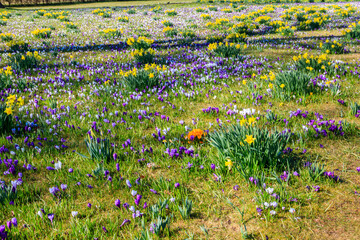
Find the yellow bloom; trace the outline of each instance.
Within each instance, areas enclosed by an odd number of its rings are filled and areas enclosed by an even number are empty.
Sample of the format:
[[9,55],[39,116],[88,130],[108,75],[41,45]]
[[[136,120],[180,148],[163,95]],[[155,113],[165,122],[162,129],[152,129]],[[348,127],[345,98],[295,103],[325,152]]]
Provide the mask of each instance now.
[[252,135],[246,135],[246,139],[244,141],[248,143],[250,145],[257,139],[252,137],[254,136]]
[[241,121],[240,119],[240,126],[242,126],[246,123],[246,119],[242,119]]
[[7,115],[11,115],[13,112],[12,108],[11,107],[7,107],[9,108],[5,108],[7,109],[4,111]]
[[285,84],[281,84],[280,87],[283,88],[285,87]]
[[17,105],[19,106],[23,106],[24,104],[24,99],[21,97],[20,96],[17,100]]
[[230,171],[233,165],[233,161],[232,163],[231,159],[228,158],[228,160],[229,161],[225,162],[225,166],[227,166]]
[[153,78],[154,76],[153,72],[152,74],[151,72],[149,75],[149,78]]
[[7,99],[7,104],[10,105],[11,105],[15,102],[16,96],[12,94],[8,96]]
[[255,117],[250,117],[248,120],[248,124],[251,125],[254,123],[255,123],[256,119]]

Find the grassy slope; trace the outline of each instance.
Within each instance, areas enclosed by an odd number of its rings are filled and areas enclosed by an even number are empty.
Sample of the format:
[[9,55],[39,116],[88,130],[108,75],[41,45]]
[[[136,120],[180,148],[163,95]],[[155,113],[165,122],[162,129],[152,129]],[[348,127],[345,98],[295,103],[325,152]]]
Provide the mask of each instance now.
[[[203,225],[209,230],[210,239],[238,239],[240,233],[238,213],[232,209],[224,202],[224,197],[229,197],[240,206],[242,202],[246,203],[247,212],[245,217],[249,232],[254,234],[256,239],[265,239],[265,234],[273,239],[356,239],[360,234],[360,229],[355,227],[360,223],[359,207],[360,199],[352,193],[360,183],[354,169],[358,167],[360,142],[357,136],[342,139],[330,140],[318,140],[307,143],[307,148],[313,157],[318,155],[321,161],[326,163],[328,169],[339,169],[336,173],[340,175],[344,182],[337,184],[326,182],[322,183],[322,191],[317,194],[315,200],[303,209],[300,222],[289,219],[279,219],[275,222],[262,222],[255,218],[254,204],[252,203],[253,193],[239,176],[230,175],[224,185],[217,185],[207,176],[200,174],[187,174],[180,170],[181,162],[174,162],[168,159],[161,159],[162,146],[156,144],[158,169],[150,169],[139,167],[135,159],[131,159],[128,166],[122,166],[121,172],[128,178],[134,177],[136,171],[150,179],[157,179],[162,176],[175,179],[182,179],[181,184],[187,188],[195,202],[195,213],[192,219],[183,222],[177,215],[175,223],[171,225],[173,235],[167,239],[182,239],[186,237],[184,230],[194,233],[200,238],[206,237],[198,226]],[[47,191],[48,183],[52,186],[70,178],[67,173],[56,173],[50,176],[44,169],[49,163],[45,156],[34,160],[39,166],[39,172],[35,175],[30,175],[33,184],[39,184],[44,199],[38,199],[31,205],[31,211],[24,208],[24,214],[33,214],[33,210],[42,207],[42,201],[49,202],[47,207],[56,211],[70,213],[73,203],[84,208],[75,210],[85,213],[89,212],[84,205],[88,202],[96,203],[104,207],[91,211],[97,217],[90,220],[98,225],[105,223],[109,225],[108,219],[115,221],[114,226],[123,219],[118,217],[118,211],[112,207],[114,199],[129,195],[126,189],[113,189],[102,183],[96,183],[98,188],[92,192],[85,189],[80,192],[76,199],[71,199],[64,209],[57,209],[56,205],[51,200]],[[201,109],[208,106],[220,106],[224,103],[229,103],[232,99],[229,95],[230,90],[238,90],[238,83],[229,80],[230,88],[223,91],[216,91],[217,99],[198,98],[194,100],[180,100],[173,98],[174,104],[186,107],[186,112],[180,116],[176,111],[166,108],[163,112],[172,119],[169,125],[175,128],[176,133],[181,133],[181,129],[176,129],[178,120],[183,118],[190,126],[193,116],[201,119],[199,125],[204,127],[209,118],[201,113]],[[350,116],[340,117],[340,111],[349,111],[336,103],[336,99],[328,94],[315,96],[311,103],[305,104],[302,109],[319,112],[326,117],[338,119],[346,118],[358,125],[359,121]],[[95,165],[82,158],[72,154],[64,156],[49,154],[48,159],[60,158],[64,163],[64,170],[70,166],[85,174],[91,171]],[[34,223],[29,221],[30,226],[38,223],[38,238],[46,237],[51,238],[57,234],[61,236],[71,229],[71,220],[67,221],[69,216],[65,214],[59,218],[65,223],[53,230],[44,225],[35,217]],[[280,63],[285,63],[296,54],[290,50],[283,50],[265,49],[261,51],[253,50],[251,54],[275,59],[280,56]],[[346,98],[347,102],[360,100],[359,94],[360,86],[355,76],[343,83]],[[286,117],[290,110],[294,110],[299,106],[293,102],[286,103],[282,108],[279,101],[274,101],[274,111]],[[352,62],[359,59],[355,53],[346,55],[332,55],[331,58]],[[149,129],[144,128],[139,131],[135,130],[126,134],[131,135],[141,143],[141,135]],[[85,146],[77,144],[83,139],[79,136],[70,137],[75,150]],[[323,36],[330,33],[322,31],[313,31],[311,35]],[[240,190],[236,193],[232,188],[237,182],[240,186]],[[202,152],[212,151],[212,157],[216,157],[216,152],[207,147]],[[153,110],[160,109],[161,103],[152,107]],[[247,103],[240,103],[238,107],[248,107]],[[80,178],[75,181],[89,181],[85,178]],[[12,216],[9,208],[5,216]],[[168,165],[172,165],[173,170],[166,169]],[[318,147],[321,142],[326,148]],[[101,56],[108,53],[95,53]],[[105,99],[95,99],[101,102]],[[125,231],[132,231],[130,227]],[[23,231],[32,231],[30,228]],[[123,238],[129,238],[128,234]]]

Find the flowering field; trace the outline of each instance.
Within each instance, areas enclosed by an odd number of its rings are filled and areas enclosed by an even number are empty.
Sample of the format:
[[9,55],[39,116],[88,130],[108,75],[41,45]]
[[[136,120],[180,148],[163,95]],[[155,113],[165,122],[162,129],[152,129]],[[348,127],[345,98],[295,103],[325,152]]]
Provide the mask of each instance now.
[[149,7],[64,10],[1,10],[0,15],[0,95],[0,171],[0,238],[5,239],[316,239],[358,239],[360,219],[360,155],[359,138],[360,94],[359,74],[360,3],[306,3],[246,4],[235,0],[231,2],[201,2],[190,4]]

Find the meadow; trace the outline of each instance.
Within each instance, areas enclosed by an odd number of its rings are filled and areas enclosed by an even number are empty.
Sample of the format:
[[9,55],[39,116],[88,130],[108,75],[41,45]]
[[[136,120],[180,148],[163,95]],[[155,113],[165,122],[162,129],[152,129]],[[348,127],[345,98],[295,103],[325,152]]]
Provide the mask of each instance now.
[[203,1],[199,2],[150,6],[64,9],[37,8],[25,9],[5,9],[0,11],[0,172],[0,239],[7,239],[325,239],[357,239],[360,234],[360,156],[359,137],[360,98],[359,94],[360,2],[281,2],[273,3],[238,1]]

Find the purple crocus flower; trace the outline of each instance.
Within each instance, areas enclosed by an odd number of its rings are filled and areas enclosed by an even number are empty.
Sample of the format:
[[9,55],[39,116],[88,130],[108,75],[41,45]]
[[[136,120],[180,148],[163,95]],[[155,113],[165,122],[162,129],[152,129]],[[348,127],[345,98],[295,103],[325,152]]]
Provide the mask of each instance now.
[[142,195],[137,195],[135,200],[134,200],[136,205],[139,205],[142,197]]
[[129,207],[129,204],[128,203],[124,203],[123,206],[127,211]]
[[129,188],[133,187],[132,186],[130,181],[128,180],[126,180],[126,183]]
[[12,224],[12,222],[11,221],[7,221],[6,224],[9,230],[11,230]]
[[56,185],[55,187],[49,188],[49,192],[54,196],[56,196],[56,193],[60,191],[58,187]]
[[120,226],[120,228],[126,224],[132,222],[130,220],[126,219],[124,219],[124,220]]
[[320,191],[320,187],[317,185],[315,186],[313,186],[315,192],[316,192]]
[[0,236],[2,240],[3,238],[3,240],[7,238],[7,231],[4,230],[6,229],[5,225],[0,225]]
[[159,194],[158,193],[156,190],[152,189],[150,189],[151,192],[155,194]]
[[286,182],[287,181],[289,176],[287,172],[285,170],[282,175],[280,177],[282,180]]
[[121,202],[119,199],[116,199],[115,202],[115,206],[118,206],[116,207],[120,208]]
[[18,225],[17,219],[16,218],[12,218],[11,221],[14,227],[17,227]]
[[177,188],[181,185],[179,183],[175,183],[175,188]]
[[52,223],[53,223],[54,215],[55,214],[50,213],[52,214],[48,214],[47,216],[48,218],[51,222]]

